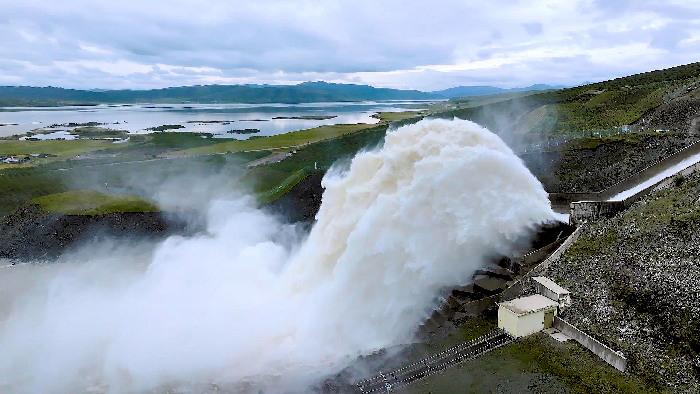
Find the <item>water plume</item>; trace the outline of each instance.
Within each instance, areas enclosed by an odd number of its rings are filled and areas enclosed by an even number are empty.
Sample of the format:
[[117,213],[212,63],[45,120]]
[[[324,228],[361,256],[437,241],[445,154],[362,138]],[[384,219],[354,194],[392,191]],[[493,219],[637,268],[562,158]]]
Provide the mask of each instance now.
[[511,254],[537,225],[554,218],[545,190],[517,157],[495,134],[467,120],[426,120],[389,132],[381,149],[359,153],[344,173],[331,172],[323,179],[325,190],[317,221],[306,238],[301,240],[293,229],[255,207],[249,198],[219,199],[210,203],[206,234],[190,237],[172,237],[159,244],[147,261],[114,250],[101,254],[88,249],[78,250],[40,276],[27,275],[40,268],[31,266],[6,274],[33,284],[12,295],[12,306],[0,310],[0,391],[59,393],[86,390],[122,393],[215,383],[246,391],[296,391],[347,365],[359,355],[407,341],[435,307],[436,294],[446,287],[463,284],[491,257]]

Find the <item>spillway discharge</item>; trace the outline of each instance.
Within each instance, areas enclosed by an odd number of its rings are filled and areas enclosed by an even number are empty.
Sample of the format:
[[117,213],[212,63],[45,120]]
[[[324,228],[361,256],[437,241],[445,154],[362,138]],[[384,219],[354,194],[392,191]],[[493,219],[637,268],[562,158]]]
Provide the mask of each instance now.
[[290,243],[291,230],[243,198],[211,202],[207,234],[190,237],[171,237],[158,246],[152,258],[140,269],[132,257],[108,256],[115,264],[84,257],[90,253],[77,253],[79,261],[56,268],[40,286],[29,286],[0,320],[0,386],[19,392],[65,392],[77,387],[97,386],[109,392],[142,391],[185,382],[242,382],[263,387],[298,387],[345,366],[357,356],[406,341],[435,308],[435,296],[444,288],[468,282],[474,272],[491,257],[510,254],[540,224],[554,218],[545,190],[521,161],[499,137],[473,122],[459,120],[426,120],[389,132],[381,149],[358,153],[344,173],[332,171],[323,179],[325,190],[317,221],[304,241]]

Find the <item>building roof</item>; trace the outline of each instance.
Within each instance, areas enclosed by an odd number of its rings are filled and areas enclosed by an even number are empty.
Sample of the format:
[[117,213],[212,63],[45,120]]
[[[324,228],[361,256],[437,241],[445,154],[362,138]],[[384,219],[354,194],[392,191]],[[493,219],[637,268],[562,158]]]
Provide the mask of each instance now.
[[556,302],[542,295],[537,294],[524,297],[518,298],[505,302],[499,304],[499,306],[505,308],[518,315],[528,314],[550,309],[556,309],[559,304]]
[[565,294],[569,294],[570,292],[559,285],[550,279],[542,276],[541,276],[531,278],[536,282],[542,285],[548,289],[556,294],[560,295]]

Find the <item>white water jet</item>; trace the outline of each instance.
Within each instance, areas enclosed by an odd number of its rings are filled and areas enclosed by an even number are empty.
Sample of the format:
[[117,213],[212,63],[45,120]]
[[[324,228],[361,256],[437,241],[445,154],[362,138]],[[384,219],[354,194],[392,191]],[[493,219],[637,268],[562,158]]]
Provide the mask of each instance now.
[[358,154],[345,174],[328,174],[324,180],[325,190],[317,222],[304,242],[280,242],[294,238],[289,229],[253,207],[247,199],[214,202],[211,206],[207,234],[191,238],[172,237],[161,244],[147,263],[112,251],[104,259],[87,249],[71,258],[79,262],[56,265],[40,282],[15,295],[16,301],[0,320],[0,391],[53,393],[78,392],[88,386],[107,392],[138,392],[189,383],[248,384],[240,387],[294,390],[343,367],[360,355],[407,340],[435,306],[435,296],[445,287],[467,283],[473,272],[491,257],[510,254],[541,223],[554,219],[546,191],[515,155],[496,135],[469,121],[426,120],[388,133],[383,149]]

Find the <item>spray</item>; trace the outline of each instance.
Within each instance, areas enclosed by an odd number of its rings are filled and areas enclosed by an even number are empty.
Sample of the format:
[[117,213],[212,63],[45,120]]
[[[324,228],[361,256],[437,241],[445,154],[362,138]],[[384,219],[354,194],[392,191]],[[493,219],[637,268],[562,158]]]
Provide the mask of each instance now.
[[14,302],[0,319],[0,391],[57,393],[87,390],[122,393],[215,383],[246,391],[298,391],[351,363],[358,356],[409,340],[413,332],[435,307],[435,296],[446,287],[463,284],[492,256],[511,254],[536,226],[554,217],[545,190],[512,151],[495,135],[472,122],[460,120],[426,120],[389,132],[382,149],[358,153],[344,173],[332,171],[323,179],[325,190],[315,225],[305,239],[298,239],[294,230],[255,208],[250,198],[219,199],[210,203],[206,234],[190,237],[171,237],[155,248],[146,262],[114,250],[101,254],[86,248],[63,258],[66,262],[43,274],[27,290],[13,296]]

